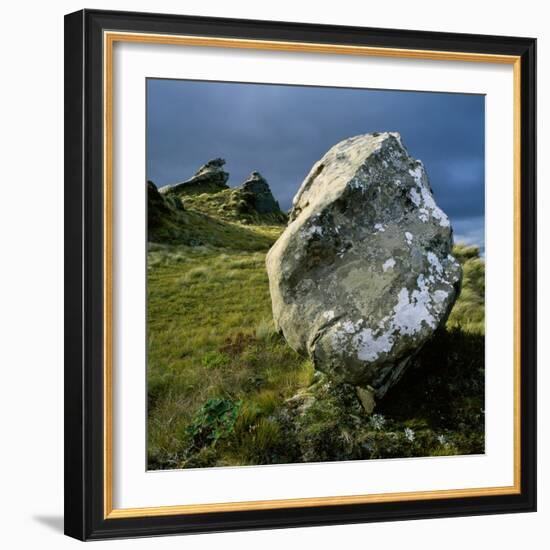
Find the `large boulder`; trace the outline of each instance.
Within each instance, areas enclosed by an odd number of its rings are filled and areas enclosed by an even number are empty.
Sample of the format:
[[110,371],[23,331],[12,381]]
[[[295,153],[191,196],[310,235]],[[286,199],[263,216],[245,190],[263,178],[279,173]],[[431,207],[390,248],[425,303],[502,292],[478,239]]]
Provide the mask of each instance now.
[[159,190],[162,194],[174,194],[179,195],[184,194],[193,195],[191,194],[215,193],[228,188],[227,181],[230,174],[222,169],[226,161],[220,157],[209,161],[205,164],[188,180],[164,187]]
[[312,168],[295,196],[288,226],[269,252],[266,260],[275,323],[291,347],[313,359],[316,368],[324,372],[336,383],[350,384],[358,388],[358,395],[366,409],[372,410],[375,398],[380,399],[400,377],[411,359],[447,318],[460,290],[461,268],[451,253],[453,238],[449,219],[436,204],[422,163],[409,155],[397,133],[374,133],[349,138],[332,147]]

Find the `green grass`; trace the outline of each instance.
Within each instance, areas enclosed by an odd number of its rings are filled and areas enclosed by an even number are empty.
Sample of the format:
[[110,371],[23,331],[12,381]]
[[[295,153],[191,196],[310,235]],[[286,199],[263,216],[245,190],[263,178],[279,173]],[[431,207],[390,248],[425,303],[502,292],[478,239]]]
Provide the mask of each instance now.
[[[360,418],[359,425],[349,412],[355,406],[333,396],[306,414],[297,433],[291,432],[286,418],[287,400],[301,391],[306,393],[315,377],[311,362],[295,353],[274,329],[265,263],[265,254],[282,230],[282,225],[244,225],[191,210],[186,202],[189,229],[178,227],[179,232],[190,232],[177,244],[149,244],[148,261],[148,458],[150,469],[277,463],[299,461],[470,453],[483,451],[483,406],[484,262],[475,248],[456,247],[457,256],[464,266],[463,291],[448,320],[447,326],[425,347],[400,384],[380,404],[376,419]],[[190,247],[189,239],[199,239]]]
[[267,223],[260,226],[248,227],[239,223],[213,217],[202,211],[187,210],[182,212],[173,213],[171,217],[166,217],[153,229],[149,228],[149,240],[155,243],[162,243],[168,245],[177,245],[182,244],[195,248],[199,246],[205,246],[243,251],[265,250],[269,248],[280,231],[280,225],[271,225]]
[[287,217],[283,212],[276,212],[265,214],[258,214],[250,204],[248,194],[241,189],[237,188],[231,188],[215,193],[206,193],[191,195],[184,195],[183,200],[185,207],[208,215],[213,218],[219,219],[228,222],[237,222],[244,225],[252,225],[277,224],[286,223]]
[[[273,328],[267,276],[264,265],[266,249],[274,240],[271,230],[263,228],[257,233],[247,228],[251,235],[245,246],[250,250],[237,251],[226,248],[150,245],[148,265],[148,360],[149,458],[151,467],[181,467],[187,465],[189,444],[186,431],[198,410],[210,399],[221,398],[244,403],[236,428],[235,445],[216,458],[216,463],[238,464],[253,461],[251,448],[259,448],[274,440],[276,430],[269,421],[268,415],[301,387],[308,385],[313,374],[311,364],[291,350]],[[255,251],[261,245],[263,250]]]
[[458,260],[462,263],[463,269],[463,280],[460,298],[453,309],[447,323],[447,327],[461,329],[467,332],[484,334],[485,330],[485,306],[484,302],[485,292],[485,263],[483,259],[479,257],[479,249],[474,246],[457,245],[454,249],[454,253]]

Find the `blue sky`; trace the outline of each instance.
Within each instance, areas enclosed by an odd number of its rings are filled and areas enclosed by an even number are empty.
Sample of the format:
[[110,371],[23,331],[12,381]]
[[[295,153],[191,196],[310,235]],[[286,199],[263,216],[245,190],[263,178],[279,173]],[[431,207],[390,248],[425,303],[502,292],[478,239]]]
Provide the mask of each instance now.
[[455,241],[477,244],[484,248],[484,96],[478,95],[294,86],[149,79],[147,83],[147,177],[160,187],[187,179],[205,162],[216,157],[226,158],[230,186],[240,185],[253,170],[259,170],[266,179],[283,209],[289,209],[294,195],[313,164],[333,145],[350,136],[377,131],[398,131],[411,155],[423,161],[437,202],[449,216],[455,232]]

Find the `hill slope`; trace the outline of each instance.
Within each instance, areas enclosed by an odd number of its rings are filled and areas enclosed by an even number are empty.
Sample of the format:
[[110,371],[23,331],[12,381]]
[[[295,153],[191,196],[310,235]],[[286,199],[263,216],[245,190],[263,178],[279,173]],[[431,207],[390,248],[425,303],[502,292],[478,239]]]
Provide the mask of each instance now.
[[217,158],[210,161],[201,167],[192,178],[183,182],[161,188],[160,193],[166,200],[176,200],[185,205],[185,209],[204,214],[215,220],[236,223],[243,225],[272,225],[287,224],[287,215],[282,212],[270,189],[268,182],[259,172],[255,171],[238,187],[229,188],[226,183],[230,174],[222,170],[225,160]]

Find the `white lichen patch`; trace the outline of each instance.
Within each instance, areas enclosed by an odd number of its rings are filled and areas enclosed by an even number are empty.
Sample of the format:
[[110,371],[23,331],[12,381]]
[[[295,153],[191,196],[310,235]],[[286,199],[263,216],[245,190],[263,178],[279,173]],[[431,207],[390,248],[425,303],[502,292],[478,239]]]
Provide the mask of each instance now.
[[432,252],[428,252],[426,256],[430,265],[431,270],[435,271],[437,275],[441,276],[443,273],[443,267],[438,257]]
[[359,321],[356,326],[352,321],[347,320],[342,323],[341,324],[342,327],[344,332],[348,334],[353,334],[355,333],[357,329],[361,324]]
[[422,162],[417,160],[417,164],[414,169],[409,169],[409,173],[413,178],[418,186],[422,187],[423,183],[422,179],[424,171]]
[[407,242],[408,245],[412,244],[413,236],[410,232],[406,231],[405,234],[405,238]]
[[391,332],[383,332],[377,336],[371,328],[364,327],[365,321],[361,319],[355,322],[348,320],[340,322],[336,325],[336,329],[333,335],[333,344],[340,348],[345,346],[350,345],[357,355],[359,360],[371,362],[376,361],[382,353],[389,353],[392,349],[394,341]]
[[413,336],[421,330],[424,323],[434,330],[437,324],[433,309],[436,308],[448,298],[449,293],[441,289],[431,293],[424,275],[419,275],[417,279],[417,288],[411,292],[406,288],[402,288],[398,294],[398,300],[391,313],[388,317],[380,322],[375,330],[366,326],[365,320],[361,319],[355,322],[348,320],[336,324],[332,343],[341,348],[349,344],[361,361],[374,362],[384,353],[390,353],[399,335]]
[[377,222],[374,226],[375,231],[378,232],[384,232],[385,230],[384,226],[382,224],[378,223]]
[[323,316],[324,318],[329,321],[333,319],[335,316],[334,310],[324,311]]
[[394,267],[396,263],[394,259],[392,258],[387,259],[382,266],[384,272],[385,272],[389,269],[393,268]]
[[[428,286],[428,282],[435,283],[434,276],[426,277],[421,273],[417,278],[417,287],[411,291],[405,287],[399,291],[396,304],[389,315],[380,321],[374,329],[367,326],[364,318],[356,321],[347,320],[336,323],[333,335],[333,344],[341,349],[347,347],[354,352],[359,360],[369,362],[374,362],[384,353],[389,354],[400,337],[404,335],[413,337],[420,332],[425,324],[433,330],[437,327],[437,313],[448,298],[449,292],[441,289],[434,291]],[[435,255],[431,259],[431,264],[436,271],[441,264]],[[384,265],[390,261],[395,265],[395,260],[391,257]]]
[[321,236],[323,233],[323,229],[321,226],[315,225],[311,225],[311,226],[301,231],[301,234],[303,238],[310,238],[315,235],[317,235]]
[[348,183],[348,187],[352,189],[359,189],[363,192],[365,192],[367,187],[369,187],[369,186],[368,182],[364,179],[360,178],[354,178]]
[[403,147],[400,134],[397,132],[389,132],[389,136],[390,135],[397,139],[398,142],[401,147]]
[[447,258],[451,264],[456,267],[459,266],[459,262],[457,261],[455,257],[448,253]]
[[353,343],[357,350],[357,355],[360,360],[367,361],[374,361],[383,353],[389,353],[393,346],[393,339],[391,335],[387,333],[383,333],[378,337],[375,336],[372,330],[367,328],[362,330],[355,335],[353,339]]
[[432,328],[436,328],[436,322],[431,312],[431,298],[430,293],[423,275],[419,275],[417,282],[418,288],[409,293],[408,288],[402,288],[398,295],[398,301],[393,311],[393,315],[392,324],[393,328],[402,334],[413,335],[420,331],[424,322]]
[[411,188],[409,192],[409,195],[413,203],[418,207],[421,205],[421,196],[415,188]]
[[[420,195],[414,187],[409,192],[412,201],[418,206],[422,205],[426,215],[429,211],[433,217],[438,220],[440,225],[444,227],[451,226],[447,216],[437,205],[424,179],[424,170],[423,166],[420,162],[414,169],[410,169],[409,173],[414,179],[416,184],[420,190]],[[425,216],[421,212],[420,219],[425,222],[426,222]]]
[[450,222],[446,214],[439,208],[435,202],[431,193],[426,187],[427,186],[422,186],[421,191],[423,200],[425,207],[431,211],[432,216],[438,220],[441,226],[446,227],[450,226]]

